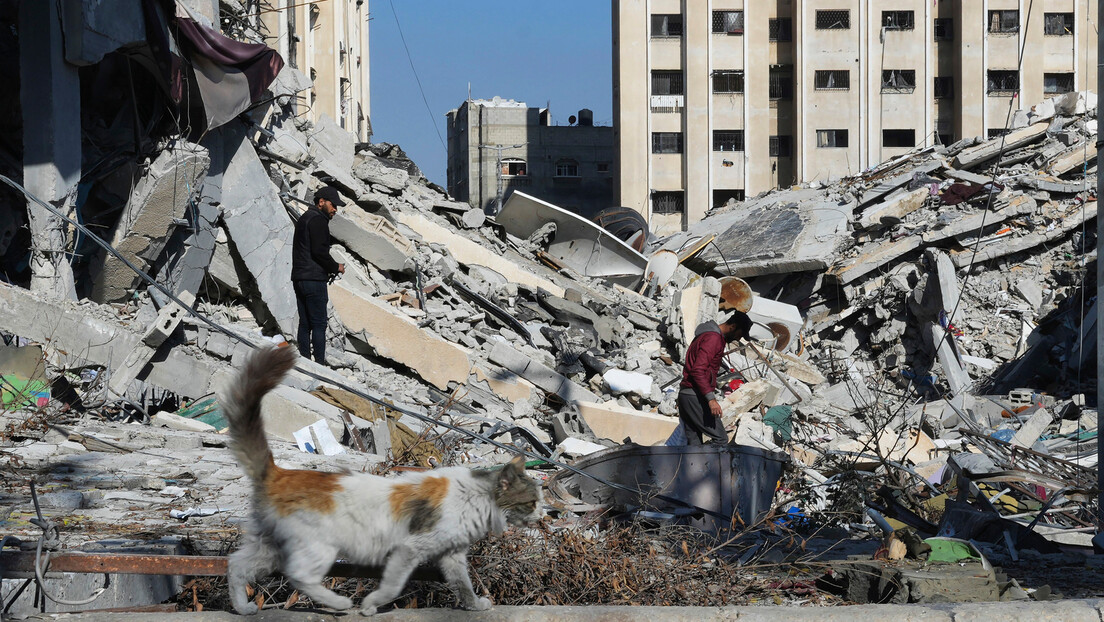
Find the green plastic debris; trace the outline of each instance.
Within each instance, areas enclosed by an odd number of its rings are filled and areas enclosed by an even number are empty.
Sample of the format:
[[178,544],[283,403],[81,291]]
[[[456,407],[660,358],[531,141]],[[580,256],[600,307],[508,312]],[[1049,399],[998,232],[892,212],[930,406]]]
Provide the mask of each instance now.
[[210,396],[209,398],[197,400],[178,410],[176,414],[182,417],[196,420],[210,425],[220,432],[225,431],[228,427],[228,421],[219,407],[216,398]]
[[928,562],[956,563],[962,561],[983,561],[980,553],[967,542],[940,538],[931,538],[924,540],[932,549],[928,556]]
[[0,375],[0,402],[5,407],[21,408],[26,407],[41,407],[46,406],[50,399],[50,389],[48,384],[41,380],[33,380],[13,374]]
[[789,405],[780,405],[769,408],[763,416],[763,423],[773,428],[782,440],[787,441],[791,440],[792,436],[792,407]]

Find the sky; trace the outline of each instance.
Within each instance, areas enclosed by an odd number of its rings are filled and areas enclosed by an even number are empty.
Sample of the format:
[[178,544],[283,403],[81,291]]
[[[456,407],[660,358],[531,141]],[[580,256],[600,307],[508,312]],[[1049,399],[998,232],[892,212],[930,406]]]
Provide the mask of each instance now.
[[[550,107],[553,124],[567,124],[568,117],[584,107],[593,110],[595,125],[612,125],[611,3],[603,0],[512,0],[370,0],[370,70],[372,143],[397,143],[432,181],[446,187],[447,134],[445,114],[465,102],[470,82],[472,99],[489,99],[495,96],[525,102],[531,107]],[[421,92],[410,61],[421,81]],[[409,49],[409,61],[401,36]]]

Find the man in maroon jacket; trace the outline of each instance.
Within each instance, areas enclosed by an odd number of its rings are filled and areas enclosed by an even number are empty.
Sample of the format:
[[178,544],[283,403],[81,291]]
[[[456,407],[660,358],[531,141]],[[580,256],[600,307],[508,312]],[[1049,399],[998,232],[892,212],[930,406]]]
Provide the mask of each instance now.
[[727,442],[728,438],[721,419],[722,412],[716,393],[718,371],[728,342],[748,336],[752,323],[749,317],[741,311],[735,311],[725,322],[719,325],[713,321],[707,321],[698,326],[693,340],[687,350],[678,399],[679,416],[684,428],[688,445],[699,445],[703,443],[703,434],[709,437],[709,442]]

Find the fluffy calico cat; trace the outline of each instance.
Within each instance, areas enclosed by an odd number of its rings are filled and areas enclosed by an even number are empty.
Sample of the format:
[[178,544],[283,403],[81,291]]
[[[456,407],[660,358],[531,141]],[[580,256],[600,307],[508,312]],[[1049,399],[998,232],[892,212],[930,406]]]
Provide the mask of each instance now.
[[469,579],[466,554],[470,545],[491,531],[500,532],[508,523],[521,524],[536,516],[541,493],[537,484],[525,475],[521,457],[496,470],[478,471],[456,466],[389,479],[367,474],[345,474],[278,468],[262,430],[260,399],[280,382],[298,356],[292,347],[260,349],[250,357],[236,379],[219,395],[222,408],[228,419],[234,454],[253,486],[252,520],[241,548],[229,557],[228,579],[231,601],[238,614],[254,614],[258,607],[246,598],[247,583],[279,569],[296,588],[318,605],[340,610],[352,607],[352,600],[323,587],[322,578],[338,557],[362,565],[384,565],[380,587],[362,600],[360,613],[368,615],[397,598],[414,568],[424,563],[436,563],[463,608],[483,611],[491,607],[490,599],[476,597]]

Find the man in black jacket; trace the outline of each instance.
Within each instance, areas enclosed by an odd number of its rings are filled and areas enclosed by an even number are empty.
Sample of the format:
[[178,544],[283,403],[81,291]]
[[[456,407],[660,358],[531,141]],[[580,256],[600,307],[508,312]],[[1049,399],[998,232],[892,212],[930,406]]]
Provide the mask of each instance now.
[[296,224],[293,241],[291,278],[296,298],[299,317],[297,344],[301,356],[309,359],[313,348],[314,360],[325,365],[325,354],[328,296],[327,283],[331,276],[345,272],[344,264],[335,262],[329,254],[331,243],[328,225],[339,207],[345,205],[335,188],[326,185],[314,194],[314,206],[301,216]]

